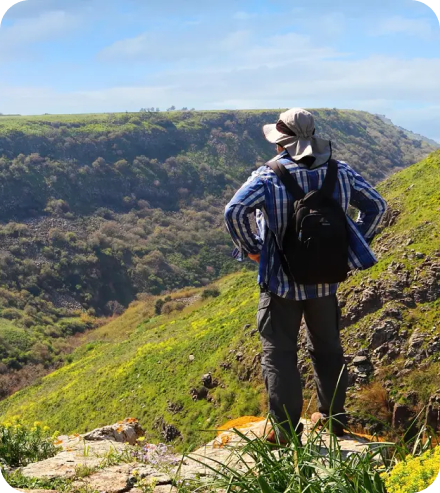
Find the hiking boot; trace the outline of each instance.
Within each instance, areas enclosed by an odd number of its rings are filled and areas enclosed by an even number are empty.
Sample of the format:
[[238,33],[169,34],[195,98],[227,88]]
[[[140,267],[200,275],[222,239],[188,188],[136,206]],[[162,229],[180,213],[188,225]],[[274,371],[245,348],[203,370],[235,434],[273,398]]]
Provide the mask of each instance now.
[[288,441],[284,438],[284,436],[280,434],[278,437],[274,429],[272,429],[267,435],[265,439],[268,442],[275,445],[287,445]]
[[[311,416],[311,422],[314,427],[321,429],[326,429],[329,431],[330,422],[329,418],[321,413],[317,412]],[[338,437],[341,437],[345,434],[343,425],[335,418],[333,418],[331,423],[332,433]]]

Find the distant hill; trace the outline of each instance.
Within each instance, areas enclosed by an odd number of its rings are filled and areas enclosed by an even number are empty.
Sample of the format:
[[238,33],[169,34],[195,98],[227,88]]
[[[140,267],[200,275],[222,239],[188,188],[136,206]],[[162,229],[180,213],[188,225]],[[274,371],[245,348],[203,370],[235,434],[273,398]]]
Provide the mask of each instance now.
[[[255,319],[258,295],[254,273],[236,273],[217,282],[221,296],[203,301],[198,298],[202,292],[179,295],[193,300],[181,313],[171,311],[177,300],[171,301],[166,315],[153,316],[150,303],[137,302],[121,317],[89,334],[87,342],[72,355],[71,363],[0,403],[0,418],[20,414],[27,423],[43,419],[62,432],[82,432],[131,414],[138,417],[151,436],[158,438],[165,428],[181,434],[181,447],[205,442],[213,433],[202,434],[199,430],[209,430],[228,419],[265,412],[265,400],[260,373],[260,346]],[[369,271],[354,273],[342,287],[340,297],[343,309],[342,332],[350,375],[349,410],[358,412],[357,422],[371,431],[384,432],[384,424],[372,423],[371,415],[390,425],[394,408],[398,407],[396,426],[405,426],[427,405],[440,387],[440,150],[419,163],[394,175],[379,186],[391,206],[381,231],[373,246],[380,258],[379,263]],[[310,362],[302,339],[299,357],[300,370],[306,387],[305,397],[311,400],[314,393]],[[435,407],[428,419],[430,425],[440,428]]]
[[[440,147],[440,143],[436,141],[433,139],[428,138],[424,136],[410,131],[402,127],[398,126],[396,126],[397,128],[405,133],[410,138],[424,142],[429,144],[437,148],[439,148]],[[391,124],[389,125],[395,126],[392,121],[384,115],[375,115],[380,118],[386,123]]]
[[[25,117],[0,117],[0,255],[0,398],[21,387],[64,361],[65,357],[78,343],[78,335],[96,326],[96,318],[118,315],[141,293],[156,295],[187,286],[200,287],[240,268],[230,255],[231,243],[223,224],[224,206],[235,190],[252,171],[272,157],[275,149],[262,138],[262,124],[276,121],[280,113],[272,111],[244,111],[187,112]],[[347,161],[375,183],[420,159],[433,150],[433,146],[366,112],[314,109],[319,133],[334,140],[335,157]]]

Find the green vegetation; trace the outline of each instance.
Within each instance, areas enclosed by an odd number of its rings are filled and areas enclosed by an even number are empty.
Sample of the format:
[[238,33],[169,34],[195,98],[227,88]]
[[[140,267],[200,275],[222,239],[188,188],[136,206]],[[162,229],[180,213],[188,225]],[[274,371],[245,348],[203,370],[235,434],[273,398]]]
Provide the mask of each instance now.
[[[67,356],[79,343],[78,336],[96,325],[95,317],[118,316],[138,295],[149,294],[161,296],[185,286],[203,287],[240,267],[230,256],[231,242],[224,228],[223,213],[225,204],[245,178],[273,155],[274,148],[262,138],[262,124],[277,120],[278,111],[186,112],[25,117],[1,117],[0,122],[0,212],[3,222],[0,226],[0,400],[65,362]],[[349,162],[373,181],[378,181],[395,170],[413,163],[433,149],[432,145],[367,112],[314,109],[320,134],[334,139],[335,156]],[[156,312],[169,314],[183,308],[180,303],[168,302]]]
[[438,476],[440,468],[440,447],[436,447],[435,449],[427,451],[422,455],[418,457],[407,456],[406,460],[398,463],[391,472],[383,475],[388,493],[418,493],[431,486]]
[[15,468],[25,466],[30,463],[39,461],[53,456],[58,452],[59,448],[54,445],[55,437],[58,433],[52,434],[49,433],[49,427],[45,426],[38,422],[35,422],[32,427],[23,426],[19,419],[12,419],[8,422],[0,423],[0,469],[6,466]]
[[[73,353],[70,363],[0,403],[0,415],[6,418],[19,414],[27,424],[42,417],[63,432],[83,432],[104,423],[111,423],[128,416],[136,416],[148,432],[148,440],[162,440],[163,423],[174,425],[181,434],[176,443],[179,448],[198,445],[209,440],[214,432],[208,432],[229,419],[245,415],[257,415],[266,413],[258,354],[261,349],[255,327],[255,314],[258,292],[253,271],[229,275],[216,283],[220,296],[197,301],[179,312],[154,314],[154,298],[136,302],[123,315],[88,335],[88,342]],[[423,291],[423,281],[427,275],[423,267],[428,258],[436,258],[440,226],[437,210],[440,206],[440,152],[436,152],[427,159],[392,177],[381,186],[393,210],[400,211],[393,224],[382,232],[375,244],[375,249],[380,252],[380,262],[371,271],[355,273],[342,287],[341,297],[344,301],[344,325],[343,336],[348,354],[364,346],[373,325],[383,318],[385,300],[379,303],[369,312],[361,313],[360,318],[351,324],[347,318],[353,306],[359,305],[359,293],[370,285],[385,297],[398,281],[390,266],[392,261],[404,263],[411,277],[417,271],[422,288],[420,301],[403,302],[399,301],[411,287],[397,292],[398,300],[389,302],[401,312],[401,331],[407,330],[408,336],[416,329],[431,335],[440,331],[437,291]],[[440,387],[436,352],[425,356],[423,370],[414,365],[408,368],[406,355],[403,351],[391,359],[376,360],[380,372],[372,380],[378,384],[371,388],[366,399],[359,398],[359,392],[350,402],[351,409],[366,413],[371,411],[386,421],[390,419],[389,403],[405,399],[405,392],[411,390],[419,410],[425,405],[432,392]],[[178,301],[179,297],[201,297],[203,287],[198,290],[162,298],[164,302]],[[218,385],[203,391],[201,379],[209,371]],[[306,376],[306,398],[312,396],[312,379]],[[419,250],[423,258],[415,256]],[[300,352],[300,360],[307,357]],[[409,246],[408,237],[414,242]],[[405,369],[400,377],[395,376]]]
[[[211,491],[228,490],[233,491],[274,493],[279,492],[306,493],[417,493],[422,490],[413,488],[417,485],[425,487],[433,482],[440,466],[437,449],[433,452],[427,452],[419,458],[409,459],[408,464],[413,462],[419,466],[414,472],[406,468],[406,463],[401,461],[404,456],[410,452],[405,444],[397,444],[373,442],[358,452],[344,453],[337,439],[333,434],[326,438],[321,430],[314,430],[300,440],[291,426],[291,435],[287,437],[288,443],[275,446],[263,439],[245,435],[236,429],[235,433],[244,441],[244,446],[238,450],[231,450],[231,458],[230,465],[219,464],[215,459],[206,462],[209,469],[215,473],[215,477],[201,478],[190,482],[185,491]],[[419,441],[411,452],[411,457],[419,456],[429,447],[429,443],[423,446]],[[424,476],[420,463],[427,463],[428,469]],[[406,482],[407,477],[414,478],[410,486]],[[385,478],[388,486],[395,485],[390,489],[385,487]],[[196,461],[201,459],[190,455]],[[429,459],[436,456],[437,460]]]
[[[123,324],[125,317],[135,317],[134,311],[141,317],[143,307],[141,302],[132,308],[106,328],[106,341],[97,340],[74,351],[72,363],[43,378],[41,382],[17,393],[0,404],[1,416],[20,414],[25,423],[29,423],[41,416],[62,432],[91,430],[104,422],[112,423],[126,416],[136,416],[148,432],[148,439],[161,439],[161,428],[153,426],[160,418],[176,426],[184,438],[182,445],[198,445],[212,437],[213,432],[204,433],[234,416],[259,414],[262,385],[249,381],[248,368],[258,347],[258,337],[247,337],[242,328],[254,322],[258,294],[253,273],[230,276],[219,282],[220,296],[184,309],[176,318],[164,315],[133,325],[123,341],[112,341],[113,333],[117,335],[119,324]],[[209,372],[219,381],[219,386],[211,390],[208,396],[195,401],[191,390],[201,388],[201,376]],[[183,411],[173,413],[177,402]],[[242,358],[238,356],[238,350],[247,354]]]

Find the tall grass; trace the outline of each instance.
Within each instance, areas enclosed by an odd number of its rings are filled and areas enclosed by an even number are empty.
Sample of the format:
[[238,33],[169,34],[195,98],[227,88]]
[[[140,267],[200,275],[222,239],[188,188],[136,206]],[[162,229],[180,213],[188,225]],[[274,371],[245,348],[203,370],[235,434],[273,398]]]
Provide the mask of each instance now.
[[[385,478],[395,465],[409,456],[418,456],[431,447],[431,440],[421,440],[427,430],[423,429],[412,443],[410,447],[402,441],[398,443],[367,442],[357,451],[345,451],[336,436],[316,428],[300,438],[290,423],[290,433],[285,444],[278,443],[274,445],[259,437],[246,435],[236,429],[234,431],[243,443],[241,447],[230,450],[230,458],[225,464],[213,459],[207,459],[191,455],[190,459],[204,465],[210,473],[206,478],[187,482],[187,491],[235,491],[255,493],[386,493]],[[286,435],[285,431],[270,419],[270,427]]]

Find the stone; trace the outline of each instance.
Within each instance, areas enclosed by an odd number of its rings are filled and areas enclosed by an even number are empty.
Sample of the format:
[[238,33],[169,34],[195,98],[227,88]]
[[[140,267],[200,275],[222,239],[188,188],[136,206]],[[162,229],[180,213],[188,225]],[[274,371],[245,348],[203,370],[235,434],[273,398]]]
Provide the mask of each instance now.
[[191,354],[188,358],[190,362],[191,362],[195,360],[195,356]]
[[244,354],[241,352],[237,352],[235,358],[236,356],[236,360],[238,361],[242,361],[244,357]]
[[120,452],[124,451],[126,447],[124,444],[112,441],[106,441],[86,442],[79,436],[74,438],[64,437],[59,437],[62,443],[62,451],[55,456],[39,462],[30,464],[20,470],[25,477],[41,479],[47,479],[62,478],[66,479],[75,477],[77,467],[85,466],[89,468],[95,468],[100,466],[105,456],[110,452]]
[[199,388],[194,388],[190,390],[190,394],[191,394],[193,400],[195,401],[203,399],[206,399],[208,395],[208,390],[206,387],[203,387]]
[[171,485],[172,480],[171,476],[163,472],[159,471],[152,466],[147,464],[140,464],[132,467],[130,479],[131,484],[135,484],[137,478],[141,478],[145,480],[151,484],[154,483],[159,486],[160,485]]
[[130,481],[130,473],[134,466],[126,464],[121,466],[112,466],[97,472],[88,477],[82,479],[74,482],[74,486],[79,488],[86,486],[93,491],[98,491],[101,493],[122,493],[130,489],[132,484]]
[[440,391],[437,391],[437,393],[431,396],[429,400],[426,412],[425,421],[426,426],[430,428],[435,432],[440,428]]
[[131,445],[135,445],[139,437],[145,436],[145,432],[140,425],[137,419],[133,418],[128,418],[113,425],[98,428],[84,435],[84,439],[88,441],[93,441],[110,440],[122,443],[128,443]]
[[356,356],[353,360],[353,364],[356,366],[362,365],[368,363],[369,365],[369,360],[368,356]]
[[406,430],[409,426],[414,418],[414,414],[409,406],[405,404],[399,404],[395,403],[393,410],[392,425],[395,428],[402,428]]

